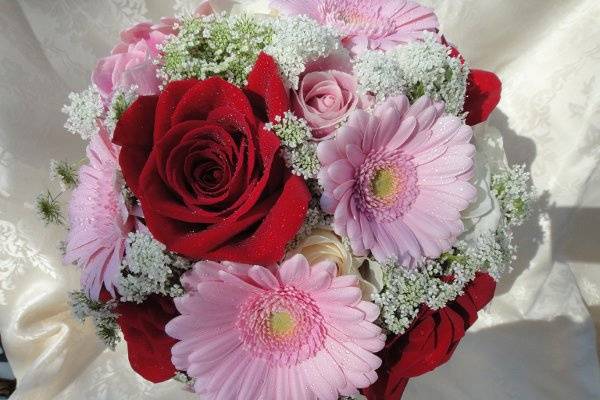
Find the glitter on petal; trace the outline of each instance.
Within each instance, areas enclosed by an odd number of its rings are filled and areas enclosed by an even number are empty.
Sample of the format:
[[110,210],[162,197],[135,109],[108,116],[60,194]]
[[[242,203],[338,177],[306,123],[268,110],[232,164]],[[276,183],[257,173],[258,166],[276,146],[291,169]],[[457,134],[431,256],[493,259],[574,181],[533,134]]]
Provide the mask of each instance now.
[[82,284],[90,298],[97,301],[103,285],[114,296],[114,290],[124,252],[128,233],[133,229],[133,222],[128,212],[121,194],[121,186],[117,178],[118,150],[110,141],[108,132],[103,129],[92,138],[87,150],[89,164],[82,167],[79,172],[79,186],[74,190],[69,206],[69,222],[70,228],[64,260],[68,263],[76,262],[82,269]]
[[320,203],[324,211],[334,215],[333,226],[337,234],[348,237],[354,253],[365,256],[370,250],[378,261],[385,262],[392,259],[404,266],[413,267],[425,257],[435,258],[452,246],[464,229],[459,214],[475,199],[476,189],[468,182],[473,174],[474,146],[469,142],[473,132],[460,118],[444,114],[444,104],[423,96],[411,106],[405,96],[394,97],[379,105],[373,115],[359,109],[351,115],[348,124],[336,131],[334,140],[319,143],[318,156],[322,166],[318,180],[325,189]]
[[194,390],[205,399],[241,399],[318,398],[322,400],[337,400],[340,395],[347,396],[358,394],[357,389],[369,386],[377,380],[376,370],[381,364],[381,360],[373,354],[383,348],[386,335],[373,323],[380,312],[373,303],[362,301],[357,278],[347,276],[335,277],[336,268],[334,262],[323,262],[310,266],[304,256],[298,255],[286,261],[278,268],[268,268],[232,263],[199,262],[181,280],[189,292],[175,301],[180,314],[166,326],[167,333],[181,341],[172,348],[172,360],[177,369],[186,371],[189,376],[195,379]]

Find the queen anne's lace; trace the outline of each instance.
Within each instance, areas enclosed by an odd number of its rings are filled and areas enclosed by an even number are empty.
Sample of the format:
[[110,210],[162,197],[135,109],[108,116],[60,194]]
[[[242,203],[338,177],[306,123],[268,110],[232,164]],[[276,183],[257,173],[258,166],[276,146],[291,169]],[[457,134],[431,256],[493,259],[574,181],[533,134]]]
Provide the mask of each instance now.
[[271,44],[265,48],[265,52],[275,58],[280,68],[283,78],[292,88],[297,89],[299,81],[298,77],[305,69],[307,63],[329,55],[340,48],[340,39],[333,29],[321,25],[312,19],[305,16],[296,16],[277,19],[272,22],[273,35]]
[[165,83],[176,80],[191,78],[205,79],[211,76],[219,76],[237,85],[243,85],[260,51],[272,41],[272,29],[268,24],[260,22],[255,18],[245,15],[228,16],[220,14],[204,17],[190,17],[184,18],[178,27],[180,33],[168,39],[160,48],[163,55],[160,61],[161,66],[158,73]]
[[404,93],[412,102],[425,95],[436,101],[444,101],[447,113],[454,115],[462,114],[469,70],[459,59],[450,55],[451,49],[440,43],[432,33],[424,33],[425,40],[421,42],[413,42],[385,53],[378,51],[368,51],[359,56],[356,60],[354,66],[359,83],[359,88],[363,94],[369,93],[375,95],[378,100]]
[[459,59],[450,55],[450,49],[439,42],[433,33],[424,33],[424,42],[413,42],[392,51],[391,56],[396,60],[403,74],[409,98],[413,100],[426,95],[437,101],[441,100],[445,102],[447,114],[460,115],[463,110],[467,79],[469,70]]
[[88,140],[99,131],[97,120],[103,116],[105,111],[103,103],[100,94],[95,86],[90,86],[89,88],[79,93],[70,93],[68,97],[71,103],[62,107],[62,112],[68,115],[65,127],[69,132],[80,136],[84,140]]
[[189,268],[190,264],[182,259],[166,252],[166,246],[154,239],[148,234],[136,232],[129,234],[126,247],[126,255],[122,263],[121,274],[117,282],[118,290],[122,300],[142,303],[150,294],[158,294],[176,297],[183,294],[183,290],[178,282],[178,278],[181,273]]

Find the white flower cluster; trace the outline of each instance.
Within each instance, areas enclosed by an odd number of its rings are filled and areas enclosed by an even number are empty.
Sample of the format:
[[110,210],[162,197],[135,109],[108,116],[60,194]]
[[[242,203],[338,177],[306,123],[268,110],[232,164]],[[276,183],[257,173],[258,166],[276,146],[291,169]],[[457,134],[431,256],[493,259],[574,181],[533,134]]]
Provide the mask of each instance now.
[[63,106],[62,110],[68,117],[64,126],[70,132],[77,135],[80,135],[83,140],[87,140],[99,132],[99,128],[97,120],[103,117],[105,111],[102,99],[96,87],[93,85],[87,89],[79,93],[70,93],[68,97],[71,104]]
[[412,102],[425,94],[437,101],[444,101],[446,105],[446,112],[455,115],[460,115],[463,111],[467,80],[469,70],[458,58],[449,56],[451,49],[440,43],[434,34],[426,34],[424,41],[416,41],[385,53],[378,51],[367,51],[356,59],[354,67],[359,84],[359,89],[364,94],[369,93],[375,95],[378,100],[404,93]]
[[340,38],[332,28],[321,25],[316,21],[306,16],[292,16],[294,17],[278,18],[269,23],[273,31],[272,43],[265,48],[265,52],[273,57],[279,65],[281,74],[288,85],[294,89],[298,89],[299,76],[305,69],[307,63],[332,54],[340,49]]
[[113,312],[116,305],[116,301],[111,301],[104,303],[90,299],[83,291],[76,291],[69,293],[69,299],[73,314],[77,320],[84,322],[87,318],[91,318],[96,330],[96,334],[100,337],[108,348],[114,350],[117,343],[121,340],[119,334],[119,328],[117,322],[117,315]]
[[283,116],[275,116],[275,124],[270,123],[266,124],[265,128],[272,131],[281,139],[282,149],[282,155],[287,165],[295,175],[302,176],[305,180],[316,178],[321,166],[317,156],[317,145],[310,141],[311,137],[311,131],[306,121],[296,116],[291,111],[286,111]]
[[298,117],[289,111],[286,111],[282,117],[278,115],[275,119],[276,124],[269,123],[265,124],[265,128],[274,132],[281,140],[281,144],[289,148],[296,148],[305,143],[311,138],[311,131],[306,120]]
[[506,217],[509,223],[516,226],[521,224],[528,216],[530,212],[530,204],[534,197],[534,191],[530,184],[530,174],[526,172],[524,165],[516,165],[514,167],[496,175],[492,176],[492,191],[494,195],[499,201],[504,211]]
[[114,94],[110,105],[106,119],[106,123],[107,127],[111,133],[113,132],[119,119],[128,108],[138,97],[138,88],[134,85],[126,89],[117,89]]
[[296,175],[301,176],[306,180],[316,178],[321,166],[320,162],[317,156],[317,144],[312,142],[308,142],[296,148],[282,148],[282,154],[287,166],[291,169],[292,173]]
[[184,291],[178,282],[179,272],[186,270],[190,267],[190,263],[183,259],[167,253],[165,245],[152,238],[149,234],[136,232],[129,234],[126,249],[126,255],[122,263],[121,274],[117,283],[118,290],[124,301],[142,303],[150,294],[160,294],[175,297],[182,295]]
[[[380,293],[373,295],[373,300],[381,309],[380,319],[384,327],[396,334],[401,334],[408,328],[417,315],[422,303],[435,310],[442,308],[459,296],[463,294],[465,286],[473,280],[478,272],[488,273],[496,282],[515,259],[516,248],[512,243],[512,226],[522,223],[533,199],[533,191],[529,183],[529,177],[522,166],[516,166],[511,169],[496,175],[493,182],[494,194],[500,202],[504,218],[495,232],[483,234],[477,240],[475,246],[470,246],[464,241],[456,243],[455,248],[435,260],[427,260],[424,264],[413,270],[407,270],[390,261],[385,267],[384,288]],[[453,281],[442,280],[443,276],[453,276]]]
[[446,105],[446,110],[449,114],[460,115],[463,111],[467,80],[469,70],[458,58],[450,56],[450,49],[439,42],[433,33],[428,33],[423,42],[412,42],[393,51],[393,57],[397,60],[406,82],[408,97],[413,100],[426,94],[435,100],[444,101]]
[[379,102],[388,97],[403,94],[406,88],[403,72],[396,60],[385,53],[378,51],[367,51],[357,58],[354,64],[354,71],[359,84],[359,90],[361,94],[374,94]]
[[[482,272],[488,273],[497,282],[510,266],[515,257],[516,249],[512,242],[513,235],[505,220],[495,233],[484,234],[479,237],[475,246],[467,247],[465,243],[461,242],[455,245],[462,250],[471,266]],[[463,281],[465,285],[473,279],[468,276],[462,277],[464,274],[459,267],[453,274],[458,277]]]
[[158,73],[159,77],[166,83],[170,81],[191,78],[205,79],[212,76],[219,76],[237,85],[245,84],[247,76],[251,70],[259,53],[271,42],[272,30],[268,24],[248,15],[236,15],[215,14],[205,17],[185,17],[178,27],[180,32],[175,36],[170,37],[160,48],[163,57],[158,62],[161,66]]

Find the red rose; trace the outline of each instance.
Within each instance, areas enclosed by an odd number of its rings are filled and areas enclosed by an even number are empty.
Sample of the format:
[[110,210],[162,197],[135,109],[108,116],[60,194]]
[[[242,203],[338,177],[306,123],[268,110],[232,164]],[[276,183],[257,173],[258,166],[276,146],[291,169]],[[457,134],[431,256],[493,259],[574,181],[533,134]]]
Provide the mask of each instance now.
[[166,244],[168,249],[193,259],[225,260],[253,264],[269,265],[283,258],[285,247],[298,231],[305,217],[310,195],[303,180],[288,171],[279,152],[280,142],[276,135],[264,128],[264,124],[289,109],[287,94],[273,58],[261,53],[248,79],[248,86],[243,90],[217,77],[200,81],[195,79],[171,82],[159,96],[143,96],[131,105],[118,122],[113,141],[122,146],[119,160],[126,183],[140,200],[147,226],[156,239]]
[[442,309],[435,311],[426,308],[409,329],[404,334],[389,338],[384,349],[379,355],[383,361],[382,367],[378,371],[378,379],[375,384],[363,391],[369,400],[399,400],[409,379],[416,376],[429,372],[448,361],[467,330],[477,320],[477,312],[483,308],[493,297],[495,289],[495,282],[488,274],[477,274],[476,279],[465,288],[465,293]]
[[172,298],[163,296],[153,295],[141,304],[127,302],[118,304],[115,311],[119,316],[117,322],[121,329],[127,345],[129,362],[135,371],[144,378],[154,383],[162,382],[172,378],[175,374],[176,370],[171,361],[171,348],[177,341],[165,334],[165,325],[178,314]]

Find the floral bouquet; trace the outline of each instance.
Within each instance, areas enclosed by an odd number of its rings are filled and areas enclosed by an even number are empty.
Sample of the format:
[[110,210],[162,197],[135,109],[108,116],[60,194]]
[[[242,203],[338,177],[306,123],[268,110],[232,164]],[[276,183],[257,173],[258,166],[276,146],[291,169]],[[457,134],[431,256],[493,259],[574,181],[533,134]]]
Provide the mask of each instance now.
[[[93,321],[99,337],[112,349],[124,338],[132,369],[152,383],[176,378],[204,399],[399,399],[409,378],[429,372],[448,360],[482,308],[493,298],[496,281],[514,258],[511,229],[526,217],[532,193],[523,167],[507,168],[498,138],[474,135],[471,127],[485,121],[500,100],[500,81],[493,73],[473,69],[440,31],[435,12],[412,1],[308,0],[272,0],[270,14],[227,14],[204,2],[194,14],[141,23],[125,30],[110,55],[97,61],[88,90],[68,96],[66,129],[88,140],[86,165],[52,161],[51,174],[62,186],[39,196],[36,207],[47,222],[66,223],[69,232],[63,244],[64,260],[81,269],[81,290],[70,294],[75,316]],[[63,217],[59,195],[71,190],[67,214]]]

